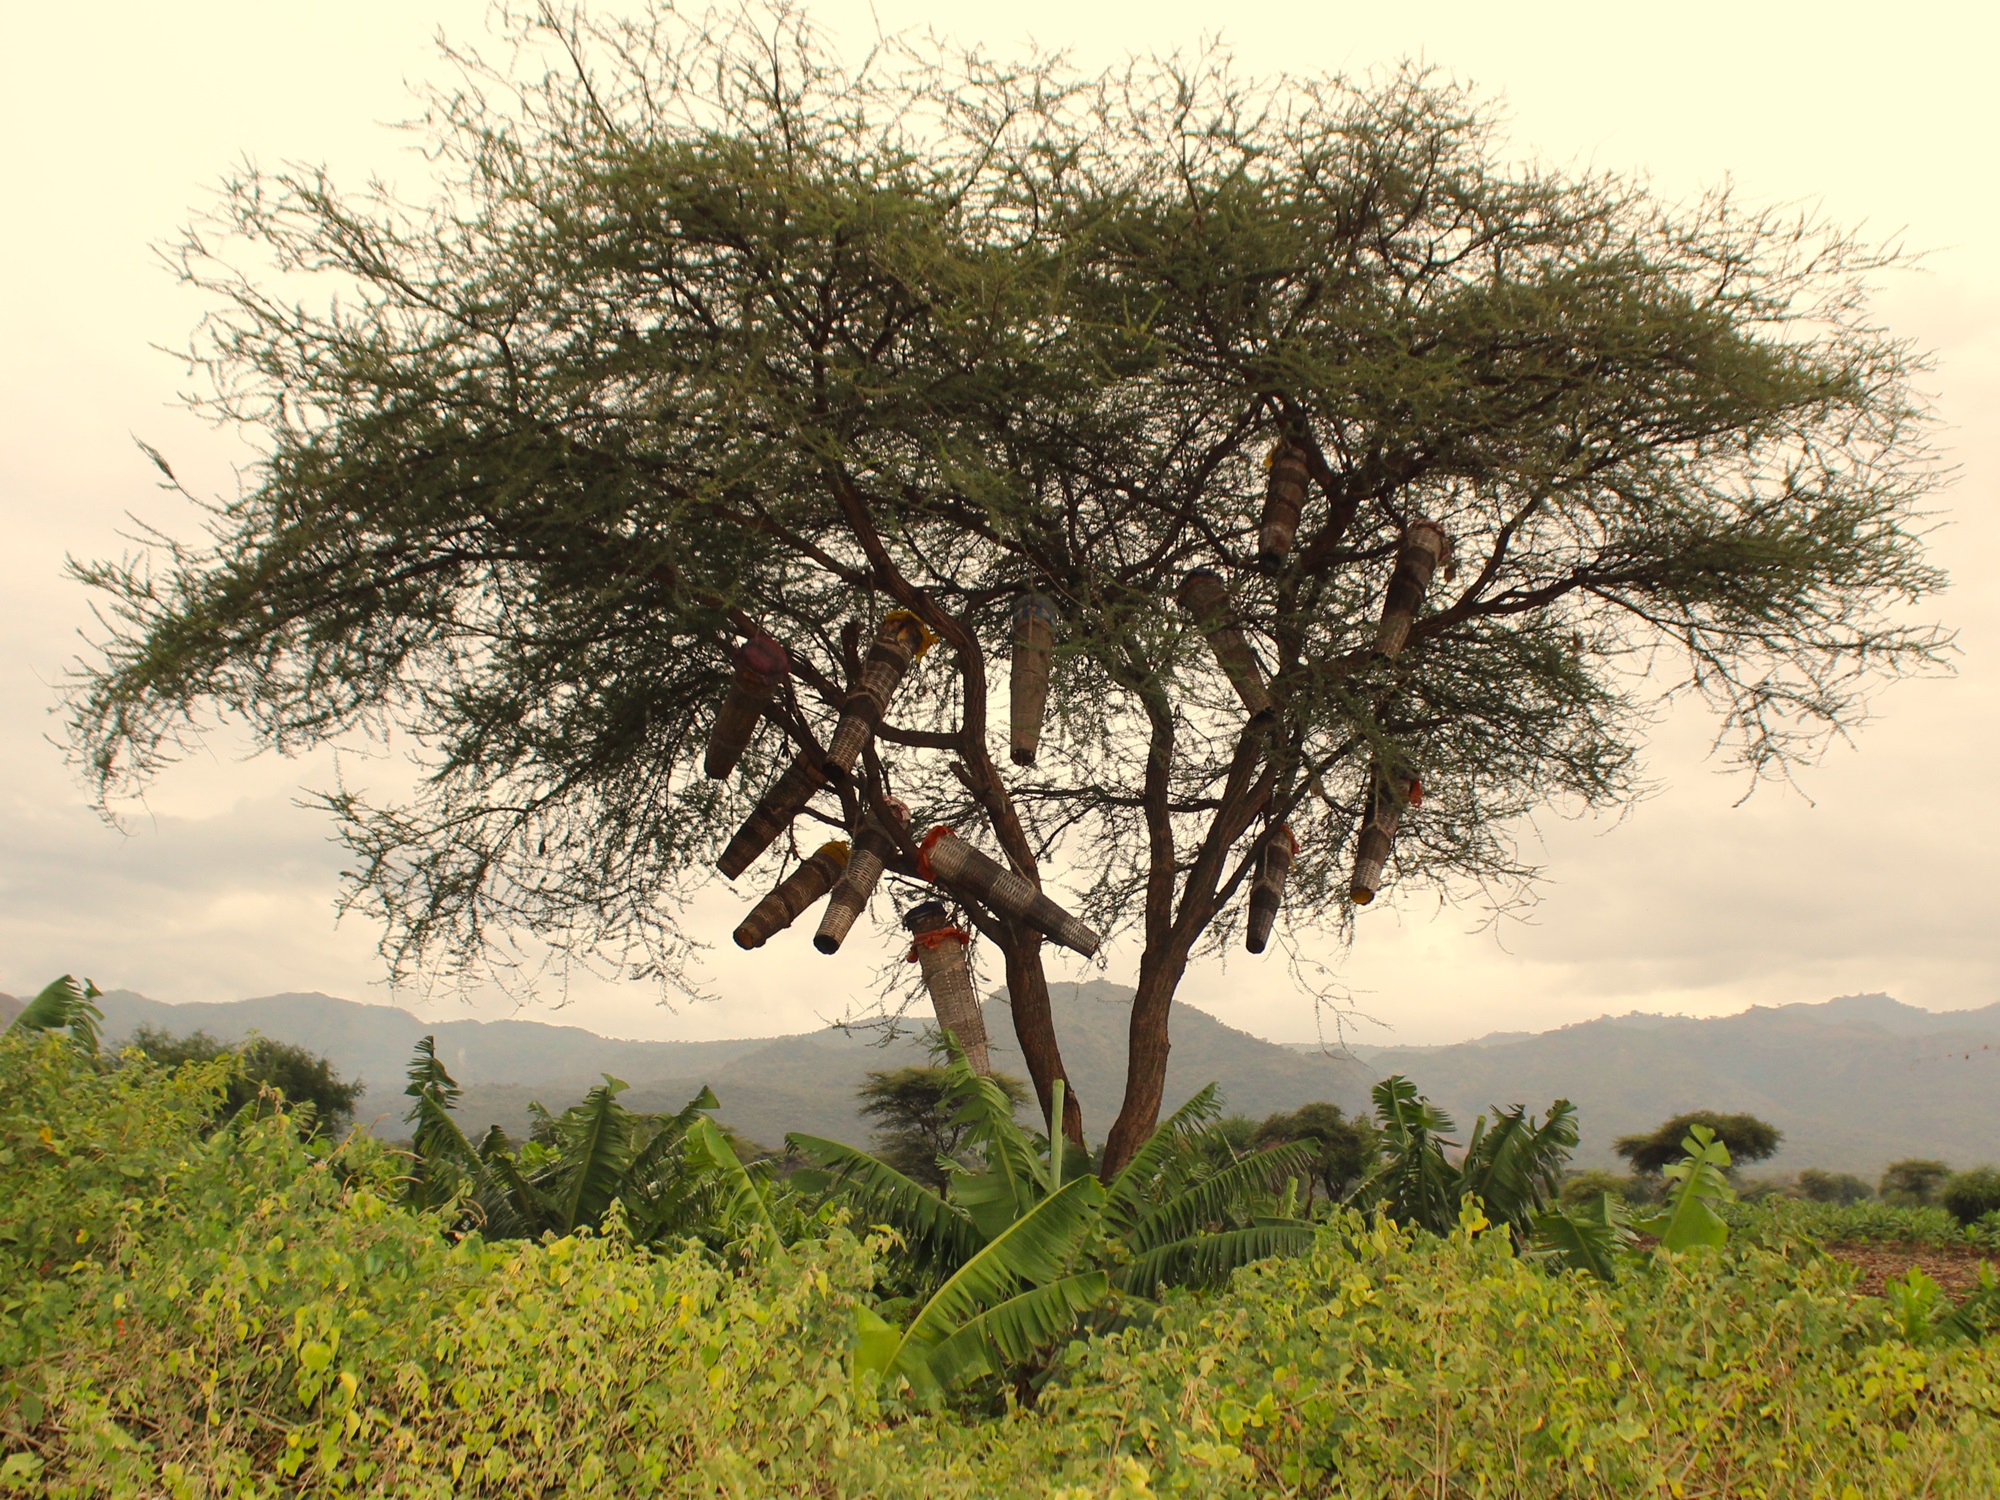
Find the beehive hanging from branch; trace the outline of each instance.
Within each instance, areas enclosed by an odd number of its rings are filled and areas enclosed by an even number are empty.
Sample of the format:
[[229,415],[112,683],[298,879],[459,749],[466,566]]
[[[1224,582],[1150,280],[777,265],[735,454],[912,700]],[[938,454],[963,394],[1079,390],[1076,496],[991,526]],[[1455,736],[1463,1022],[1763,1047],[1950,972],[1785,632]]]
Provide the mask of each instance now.
[[1257,659],[1236,618],[1234,607],[1223,578],[1211,569],[1199,568],[1187,573],[1177,591],[1178,604],[1202,627],[1220,666],[1248,711],[1253,715],[1268,711],[1274,706]]
[[896,847],[896,826],[907,826],[909,815],[907,807],[892,798],[878,809],[864,816],[855,835],[853,851],[839,880],[835,883],[813,942],[819,952],[830,955],[837,952],[872,895]]
[[732,655],[736,678],[717,715],[704,761],[704,774],[713,779],[726,779],[743,756],[778,684],[790,673],[789,657],[782,646],[770,636],[754,635],[742,643]]
[[1379,889],[1405,808],[1422,805],[1422,782],[1405,766],[1386,770],[1379,761],[1371,766],[1370,783],[1357,845],[1356,860],[1350,887],[1350,899],[1356,904],[1369,904]]
[[1288,825],[1279,825],[1266,839],[1250,889],[1245,937],[1246,949],[1253,954],[1261,954],[1266,948],[1282,901],[1290,870],[1298,848],[1297,842]]
[[1271,454],[1265,499],[1259,533],[1259,565],[1267,574],[1280,571],[1293,548],[1309,476],[1304,450],[1288,439],[1281,439]]
[[849,861],[850,849],[846,841],[827,841],[756,905],[732,934],[738,946],[747,950],[758,948],[789,926],[832,887]]
[[1385,599],[1374,650],[1380,656],[1393,657],[1403,649],[1437,568],[1451,557],[1451,543],[1442,528],[1431,520],[1419,519],[1410,523],[1403,533]]
[[841,773],[851,772],[864,746],[872,738],[910,665],[926,652],[935,639],[911,611],[897,609],[884,616],[857,680],[846,695],[839,722],[828,748],[828,762]]
[[984,1075],[990,1072],[988,1037],[974,987],[969,958],[970,933],[952,924],[943,902],[928,901],[913,907],[903,921],[914,940],[907,959],[918,963],[940,1027],[954,1039],[975,1072]]
[[718,869],[731,881],[750,867],[785,831],[795,817],[827,782],[827,777],[810,754],[801,751],[775,784],[771,786],[732,838],[718,861]]
[[1053,648],[1060,619],[1053,603],[1040,593],[1027,593],[1016,602],[1013,619],[1013,648],[1010,672],[1010,754],[1015,765],[1034,767],[1045,717]]
[[1060,944],[1089,957],[1100,947],[1101,939],[1093,929],[1046,897],[1030,880],[1001,865],[959,837],[950,828],[941,825],[930,830],[920,845],[923,863],[920,872],[954,890],[980,900],[1001,915],[1026,923]]

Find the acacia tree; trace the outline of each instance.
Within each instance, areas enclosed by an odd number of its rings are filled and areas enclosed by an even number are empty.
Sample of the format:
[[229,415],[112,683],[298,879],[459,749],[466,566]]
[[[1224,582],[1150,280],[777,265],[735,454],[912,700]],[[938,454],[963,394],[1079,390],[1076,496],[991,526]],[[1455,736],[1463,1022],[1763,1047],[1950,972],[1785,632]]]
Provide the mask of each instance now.
[[[193,355],[214,380],[213,412],[255,434],[266,455],[240,498],[213,506],[209,536],[77,570],[111,598],[109,633],[73,685],[75,743],[107,798],[155,773],[216,710],[282,750],[389,726],[422,748],[430,773],[412,797],[379,807],[344,789],[325,798],[358,858],[349,897],[381,918],[392,964],[472,963],[518,933],[673,978],[691,942],[675,912],[782,776],[811,794],[743,884],[765,890],[818,823],[875,833],[899,897],[921,883],[923,828],[946,823],[1036,887],[1053,860],[1076,916],[1139,943],[1126,1090],[1107,1143],[1115,1170],[1158,1119],[1173,993],[1200,945],[1231,940],[1246,890],[1296,845],[1282,899],[1293,930],[1346,921],[1382,858],[1402,885],[1520,879],[1508,821],[1552,799],[1612,805],[1634,792],[1636,737],[1663,697],[1699,693],[1753,773],[1781,773],[1855,718],[1868,680],[1932,663],[1941,639],[1888,613],[1938,585],[1915,534],[1926,469],[1906,349],[1865,322],[1859,280],[1881,260],[1833,232],[1711,200],[1672,209],[1630,183],[1508,164],[1485,106],[1420,72],[1361,89],[1333,79],[1244,83],[1214,56],[1099,75],[889,45],[847,70],[783,11],[694,24],[665,10],[619,24],[546,13],[510,17],[502,65],[458,53],[465,80],[431,100],[436,202],[345,194],[311,171],[245,176],[183,247],[183,271],[218,307]],[[964,919],[1000,953],[1020,1044],[1045,1111],[1062,1068],[1037,927],[958,887]],[[827,750],[870,641],[890,610],[909,611],[932,638],[847,767]],[[1028,766],[1008,763],[993,724],[1024,594],[1054,638],[1046,724]],[[726,780],[701,775],[734,649],[764,635],[790,655],[746,755]],[[299,275],[324,277],[339,297],[301,299]],[[232,268],[247,249],[281,275]]]

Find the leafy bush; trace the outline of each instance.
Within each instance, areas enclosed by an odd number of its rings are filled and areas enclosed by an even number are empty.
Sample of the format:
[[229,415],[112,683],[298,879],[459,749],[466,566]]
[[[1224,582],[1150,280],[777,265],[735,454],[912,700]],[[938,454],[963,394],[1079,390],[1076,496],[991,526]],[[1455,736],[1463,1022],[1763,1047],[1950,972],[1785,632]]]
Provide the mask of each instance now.
[[1260,1148],[1296,1142],[1310,1142],[1315,1152],[1305,1194],[1309,1208],[1315,1192],[1329,1203],[1338,1202],[1374,1166],[1379,1144],[1379,1133],[1366,1118],[1348,1118],[1337,1104],[1313,1101],[1293,1111],[1273,1113],[1255,1128],[1251,1143]]
[[1991,1221],[1965,1226],[1940,1206],[1909,1207],[1871,1199],[1847,1205],[1817,1203],[1798,1199],[1768,1199],[1756,1204],[1735,1204],[1722,1211],[1732,1226],[1769,1244],[1893,1243],[2000,1250],[2000,1228]]
[[1631,1198],[1633,1185],[1631,1178],[1601,1169],[1586,1169],[1572,1172],[1565,1176],[1560,1191],[1560,1202],[1566,1206],[1575,1206],[1592,1202],[1607,1194],[1619,1198]]
[[1866,1200],[1874,1196],[1874,1190],[1862,1179],[1852,1174],[1836,1174],[1809,1167],[1799,1173],[1796,1180],[1798,1194],[1808,1200],[1846,1205]]
[[311,1106],[311,1128],[316,1132],[336,1136],[344,1131],[365,1088],[360,1081],[343,1081],[326,1058],[293,1044],[256,1036],[237,1044],[226,1044],[199,1030],[180,1037],[142,1025],[124,1045],[165,1066],[212,1061],[229,1054],[242,1059],[219,1101],[217,1119],[227,1120],[273,1091],[292,1106]]
[[1950,1167],[1939,1159],[1907,1159],[1890,1164],[1885,1170],[1880,1181],[1880,1194],[1885,1201],[1899,1206],[1914,1207],[1926,1206],[1935,1203],[1938,1192],[1951,1175]]
[[1991,1213],[2000,1212],[2000,1170],[1990,1166],[1976,1168],[1956,1174],[1948,1180],[1939,1196],[1940,1205],[1963,1226],[1972,1226]]

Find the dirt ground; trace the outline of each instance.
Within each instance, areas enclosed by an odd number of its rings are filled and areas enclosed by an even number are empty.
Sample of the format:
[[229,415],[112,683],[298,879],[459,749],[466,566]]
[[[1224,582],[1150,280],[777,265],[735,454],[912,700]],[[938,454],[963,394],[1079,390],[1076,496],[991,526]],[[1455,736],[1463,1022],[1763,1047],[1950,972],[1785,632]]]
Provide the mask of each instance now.
[[1827,1245],[1827,1253],[1859,1268],[1858,1292],[1880,1296],[1887,1281],[1905,1275],[1912,1265],[1918,1266],[1955,1299],[1976,1288],[1980,1261],[1993,1261],[2000,1271],[2000,1256],[1989,1250],[1904,1243],[1850,1243]]

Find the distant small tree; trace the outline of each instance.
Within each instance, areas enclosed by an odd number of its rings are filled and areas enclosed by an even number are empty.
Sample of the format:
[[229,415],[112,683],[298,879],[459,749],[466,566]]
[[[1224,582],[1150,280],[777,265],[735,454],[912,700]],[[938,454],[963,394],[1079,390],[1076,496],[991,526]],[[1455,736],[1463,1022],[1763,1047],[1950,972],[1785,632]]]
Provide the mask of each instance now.
[[[956,1157],[966,1142],[969,1125],[961,1118],[949,1068],[938,1066],[909,1066],[891,1070],[871,1071],[858,1091],[862,1115],[878,1123],[875,1138],[876,1155],[908,1177],[940,1192],[946,1185],[946,1173],[938,1161]],[[1018,1108],[1027,1098],[1025,1085],[1018,1079],[997,1073],[990,1076],[1012,1106]]]
[[1962,1225],[1970,1226],[1989,1214],[2000,1210],[2000,1170],[1990,1166],[1983,1166],[1953,1175],[1945,1184],[1938,1198],[1939,1203]]
[[1297,1142],[1314,1142],[1315,1152],[1306,1195],[1309,1207],[1315,1188],[1331,1202],[1337,1202],[1351,1186],[1360,1181],[1374,1165],[1381,1135],[1367,1119],[1348,1118],[1338,1106],[1327,1102],[1311,1102],[1294,1111],[1273,1113],[1257,1127],[1252,1141],[1260,1149]]
[[1620,1137],[1613,1146],[1617,1154],[1630,1162],[1635,1173],[1657,1173],[1684,1157],[1683,1141],[1692,1125],[1705,1125],[1727,1147],[1733,1165],[1738,1167],[1771,1158],[1784,1138],[1781,1130],[1748,1113],[1726,1114],[1703,1110],[1675,1115],[1651,1132]]
[[1929,1206],[1935,1202],[1939,1191],[1951,1174],[1951,1169],[1944,1161],[1932,1159],[1906,1159],[1889,1164],[1879,1182],[1880,1194],[1884,1201],[1898,1206],[1911,1207]]
[[1224,1166],[1257,1149],[1258,1122],[1246,1115],[1230,1114],[1216,1119],[1199,1136],[1199,1146],[1211,1166]]
[[1875,1192],[1865,1181],[1852,1174],[1827,1172],[1809,1167],[1798,1174],[1796,1184],[1799,1195],[1811,1201],[1834,1203],[1846,1205],[1873,1197]]
[[155,1063],[170,1067],[210,1061],[231,1052],[243,1058],[243,1070],[230,1084],[216,1118],[226,1121],[253,1103],[268,1089],[277,1091],[291,1105],[311,1108],[311,1133],[338,1135],[348,1126],[365,1086],[361,1081],[344,1081],[326,1058],[294,1044],[256,1036],[239,1043],[225,1043],[200,1030],[178,1037],[164,1030],[143,1026],[136,1029],[127,1044]]

